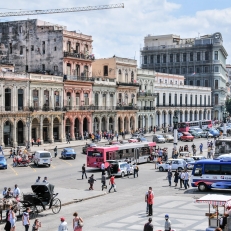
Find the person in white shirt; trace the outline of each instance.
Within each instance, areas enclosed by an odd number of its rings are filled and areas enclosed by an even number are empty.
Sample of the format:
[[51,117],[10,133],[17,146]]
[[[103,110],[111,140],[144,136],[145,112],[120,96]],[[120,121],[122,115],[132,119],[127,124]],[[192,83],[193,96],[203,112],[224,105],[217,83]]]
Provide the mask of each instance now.
[[25,228],[25,231],[28,231],[29,230],[30,222],[29,216],[30,210],[29,206],[27,209],[26,207],[26,212],[23,213],[22,219],[22,223]]
[[20,189],[19,189],[17,184],[16,183],[15,188],[13,191],[13,195],[14,197],[18,197],[20,194]]
[[188,172],[186,169],[183,176],[184,176],[183,180],[184,178],[184,185],[185,189],[189,188],[190,187],[188,181],[189,181],[189,177],[190,177]]
[[127,164],[127,175],[129,179],[130,171],[131,173],[131,168],[130,164]]
[[58,231],[67,231],[68,230],[67,223],[68,222],[66,222],[64,217],[62,217],[60,218],[61,222],[61,223],[58,228]]
[[2,196],[5,197],[7,193],[7,187],[4,187],[4,189],[2,193]]
[[103,175],[105,172],[105,163],[104,161],[101,165],[101,170]]

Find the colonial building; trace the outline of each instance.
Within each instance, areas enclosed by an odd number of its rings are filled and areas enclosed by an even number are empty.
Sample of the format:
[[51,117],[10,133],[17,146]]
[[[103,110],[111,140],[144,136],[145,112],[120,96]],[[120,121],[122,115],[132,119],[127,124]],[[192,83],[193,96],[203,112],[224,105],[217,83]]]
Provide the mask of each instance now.
[[46,142],[63,141],[64,138],[63,119],[63,81],[62,77],[33,74],[19,74],[11,72],[0,72],[0,102],[1,106],[0,119],[0,145],[5,146],[27,145],[28,140],[40,138],[41,142]]
[[212,113],[212,119],[222,119],[222,105],[224,104],[227,92],[226,83],[227,83],[226,68],[226,63],[227,53],[223,45],[223,39],[221,33],[218,32],[211,35],[207,35],[196,38],[187,38],[183,39],[176,35],[159,35],[155,36],[149,35],[144,38],[144,46],[141,52],[142,68],[147,69],[154,70],[158,72],[173,74],[180,74],[185,76],[184,84],[193,86],[210,87],[212,90],[211,105],[213,106]]
[[[116,116],[111,116],[111,120],[107,123],[110,131],[110,127],[109,125],[114,123],[114,129],[119,132],[123,131],[127,132],[134,131],[137,127],[136,112],[138,112],[136,95],[140,84],[137,83],[137,61],[132,59],[124,58],[113,56],[112,58],[102,59],[97,59],[93,64],[93,77],[99,78],[103,81],[116,82],[116,91],[114,94],[112,88],[108,88],[109,94],[101,93],[104,98],[105,96],[104,102],[111,102],[110,105],[112,105],[112,101],[115,110]],[[102,102],[101,106],[105,105]],[[111,110],[107,110],[106,109],[107,113]],[[110,113],[107,115],[110,117]]]
[[77,33],[74,31],[68,31],[65,26],[54,24],[36,19],[30,19],[26,20],[5,22],[0,22],[0,57],[2,63],[11,63],[15,65],[15,72],[29,72],[44,73],[63,76],[64,75],[75,76],[91,76],[91,61],[95,58],[92,54],[92,37],[81,33]]
[[161,73],[155,73],[155,93],[157,94],[156,103],[156,125],[160,126],[165,125],[163,126],[173,125],[173,118],[174,114],[178,114],[179,122],[199,120],[207,119],[211,119],[211,112],[212,108],[211,101],[211,88],[198,86],[184,85],[184,76],[178,75],[169,74]]
[[153,128],[156,124],[155,123],[156,108],[155,101],[156,96],[155,91],[155,71],[150,70],[146,69],[138,69],[137,76],[137,81],[139,84],[139,91],[137,94],[137,103],[139,111],[137,113],[138,128],[141,128],[147,130],[145,131],[153,130]]

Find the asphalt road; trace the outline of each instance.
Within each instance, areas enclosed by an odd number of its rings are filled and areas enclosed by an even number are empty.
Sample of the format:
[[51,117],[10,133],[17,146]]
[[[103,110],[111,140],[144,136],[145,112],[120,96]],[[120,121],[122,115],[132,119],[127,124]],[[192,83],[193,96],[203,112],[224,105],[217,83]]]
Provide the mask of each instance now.
[[[140,230],[136,229],[122,228],[115,225],[117,219],[127,218],[126,216],[133,217],[145,210],[144,195],[150,185],[152,186],[155,194],[155,201],[159,207],[155,210],[165,213],[169,211],[175,213],[173,204],[165,211],[163,206],[170,201],[176,201],[176,208],[178,204],[193,202],[194,198],[202,196],[207,193],[201,193],[194,189],[190,188],[186,190],[173,187],[169,187],[166,178],[166,172],[160,172],[154,168],[154,164],[148,163],[139,165],[139,177],[134,179],[133,177],[127,178],[116,178],[117,193],[111,193],[101,197],[63,207],[60,214],[54,215],[49,211],[45,212],[40,215],[44,228],[40,230],[57,230],[59,223],[59,218],[62,216],[66,217],[69,224],[71,224],[73,211],[78,211],[84,219],[85,225],[83,230],[97,230],[101,231],[126,230]],[[20,188],[29,188],[31,184],[35,182],[37,176],[47,176],[49,181],[57,187],[66,188],[74,188],[82,190],[87,190],[89,186],[86,179],[81,180],[81,165],[86,162],[86,155],[81,154],[81,147],[75,148],[77,155],[76,160],[63,160],[58,158],[60,155],[60,150],[57,158],[53,158],[52,164],[50,168],[46,167],[37,167],[32,164],[30,167],[16,167],[14,168],[9,166],[7,170],[0,170],[0,187],[5,187],[13,187],[16,182]],[[101,181],[100,183],[101,173],[96,169],[87,169],[87,175],[94,173],[97,180],[94,186],[94,190],[101,190]],[[194,143],[198,148],[201,141],[206,149],[207,146],[207,140],[203,138],[194,140]],[[158,144],[161,147],[169,147],[169,158],[171,154],[170,150],[174,147],[172,143]],[[192,142],[179,142],[177,146],[188,144],[191,149]],[[141,219],[140,223],[146,221],[146,214],[141,215]],[[21,223],[17,223],[17,231],[23,230]],[[197,213],[197,209],[193,208],[196,209],[190,212]],[[201,211],[201,216],[204,216],[204,212]],[[184,207],[181,213],[185,213]],[[8,163],[12,162],[11,158]],[[147,139],[151,140],[151,136]],[[185,229],[177,229],[182,231]],[[187,229],[187,231],[195,229]],[[208,154],[204,153],[205,157]],[[1,225],[0,230],[3,229]],[[225,193],[231,194],[226,191]],[[218,191],[217,193],[222,193]]]

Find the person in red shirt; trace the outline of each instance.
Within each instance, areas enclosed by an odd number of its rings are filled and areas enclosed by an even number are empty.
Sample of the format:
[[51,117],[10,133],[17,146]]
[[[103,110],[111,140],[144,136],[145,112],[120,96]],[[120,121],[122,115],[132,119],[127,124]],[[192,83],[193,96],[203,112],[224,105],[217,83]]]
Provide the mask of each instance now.
[[110,193],[111,189],[114,188],[114,192],[118,192],[116,190],[115,177],[116,176],[112,175],[109,182],[109,186],[110,184],[111,186],[108,192]]
[[147,200],[149,211],[148,209],[149,213],[148,216],[152,216],[153,214],[153,207],[154,195],[152,191],[150,189],[148,192]]

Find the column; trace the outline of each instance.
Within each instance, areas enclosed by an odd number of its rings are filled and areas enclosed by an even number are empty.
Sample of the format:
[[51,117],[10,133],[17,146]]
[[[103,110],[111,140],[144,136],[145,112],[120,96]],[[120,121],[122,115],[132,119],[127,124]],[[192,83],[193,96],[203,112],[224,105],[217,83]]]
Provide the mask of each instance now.
[[50,118],[51,119],[49,129],[49,138],[51,143],[55,142],[54,141],[53,130],[53,115],[51,115]]
[[4,125],[2,121],[2,118],[0,121],[0,126],[1,124],[0,129],[0,145],[4,147],[3,137],[3,133]]
[[51,90],[49,93],[52,93],[48,96],[50,97],[49,107],[52,109],[54,109],[54,91],[52,87]]
[[101,120],[102,120],[101,116],[99,116],[99,132],[103,131],[102,130],[101,125]]
[[40,131],[39,136],[40,134],[39,138],[42,145],[43,143],[43,117],[41,114],[40,119]]
[[18,111],[18,106],[17,108],[18,104],[16,103],[17,95],[17,90],[15,85],[13,88],[12,96],[11,96],[13,101],[11,106],[13,106],[12,110],[13,109],[12,111]]
[[44,89],[42,88],[40,88],[40,90],[39,94],[40,100],[39,104],[40,110],[42,109],[44,102],[43,100],[45,99],[43,99],[44,95]]
[[107,120],[106,129],[108,133],[109,130],[109,116],[107,116]]
[[[24,132],[23,133],[23,140],[26,145],[28,142],[27,143],[28,139],[28,127],[26,123],[25,124],[23,127]],[[32,127],[32,126],[31,125],[31,127]]]
[[65,117],[66,116],[62,115],[64,118],[63,117],[61,123],[62,131],[62,135],[61,133],[62,140],[60,141],[64,142],[66,139],[65,134],[66,136],[65,131]]
[[102,107],[102,93],[100,91],[98,94],[98,103],[100,107],[98,108]]
[[[113,96],[113,107],[116,107],[117,106],[116,99],[116,91]],[[117,129],[117,128],[116,127],[116,129]]]
[[117,132],[118,134],[118,121],[117,116],[114,116],[114,124],[113,125],[114,129],[114,133],[116,133]]
[[13,147],[17,147],[17,124],[16,119],[14,119],[13,126]]
[[3,84],[0,84],[0,102],[1,108],[0,106],[0,111],[4,111],[4,93],[5,95]]
[[110,101],[109,103],[110,98],[110,94],[111,93],[107,92],[106,97],[106,107],[108,108],[110,105]]
[[79,131],[83,138],[83,118],[80,122],[79,120]]
[[159,115],[159,125],[161,129],[162,126],[162,110]]
[[[74,127],[74,122],[76,122],[72,119],[71,123],[70,132],[71,136],[71,140],[75,140]],[[83,136],[83,133],[82,134]]]

